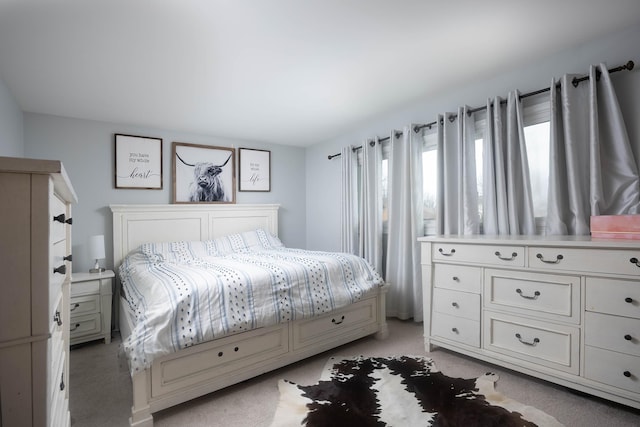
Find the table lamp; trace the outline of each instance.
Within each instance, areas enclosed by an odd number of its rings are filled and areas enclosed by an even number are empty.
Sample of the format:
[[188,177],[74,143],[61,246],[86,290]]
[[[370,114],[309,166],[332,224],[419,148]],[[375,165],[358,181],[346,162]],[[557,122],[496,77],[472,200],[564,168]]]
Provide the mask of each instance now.
[[100,273],[105,271],[105,268],[100,267],[99,260],[105,258],[105,252],[104,235],[95,235],[90,237],[89,244],[89,254],[92,259],[95,259],[95,263],[94,268],[90,269],[90,273]]

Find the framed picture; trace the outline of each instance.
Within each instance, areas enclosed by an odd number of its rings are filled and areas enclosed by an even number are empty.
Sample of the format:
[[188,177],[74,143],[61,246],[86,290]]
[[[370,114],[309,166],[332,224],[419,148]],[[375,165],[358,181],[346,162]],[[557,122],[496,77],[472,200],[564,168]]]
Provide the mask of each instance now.
[[162,152],[162,139],[149,137],[120,134],[115,134],[115,188],[132,189],[163,189]]
[[270,164],[270,151],[245,148],[239,148],[239,191],[260,191],[269,192],[271,183]]
[[172,149],[173,179],[173,203],[235,203],[235,149],[231,148],[173,142]]

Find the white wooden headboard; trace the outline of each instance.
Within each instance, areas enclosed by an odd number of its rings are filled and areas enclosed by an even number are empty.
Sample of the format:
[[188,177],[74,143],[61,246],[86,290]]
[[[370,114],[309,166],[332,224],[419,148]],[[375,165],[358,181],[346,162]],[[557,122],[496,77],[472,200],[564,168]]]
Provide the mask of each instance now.
[[114,270],[117,271],[124,256],[144,242],[163,242],[187,240],[206,240],[231,234],[262,228],[278,236],[278,204],[184,204],[150,205],[109,205],[113,215],[113,232]]

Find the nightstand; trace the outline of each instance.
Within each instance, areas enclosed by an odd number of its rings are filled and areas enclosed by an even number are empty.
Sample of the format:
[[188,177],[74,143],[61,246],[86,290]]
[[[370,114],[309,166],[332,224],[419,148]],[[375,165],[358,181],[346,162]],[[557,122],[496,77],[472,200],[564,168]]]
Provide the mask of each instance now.
[[70,341],[71,345],[93,340],[104,339],[106,345],[111,342],[111,324],[113,279],[115,275],[113,271],[107,270],[101,273],[72,273],[70,297]]

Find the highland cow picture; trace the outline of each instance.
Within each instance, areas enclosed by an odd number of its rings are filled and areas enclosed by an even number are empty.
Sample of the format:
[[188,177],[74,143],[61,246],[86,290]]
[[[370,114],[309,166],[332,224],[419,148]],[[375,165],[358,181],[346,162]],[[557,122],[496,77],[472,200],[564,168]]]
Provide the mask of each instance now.
[[235,149],[231,148],[173,142],[172,150],[173,176],[173,203],[235,203]]

